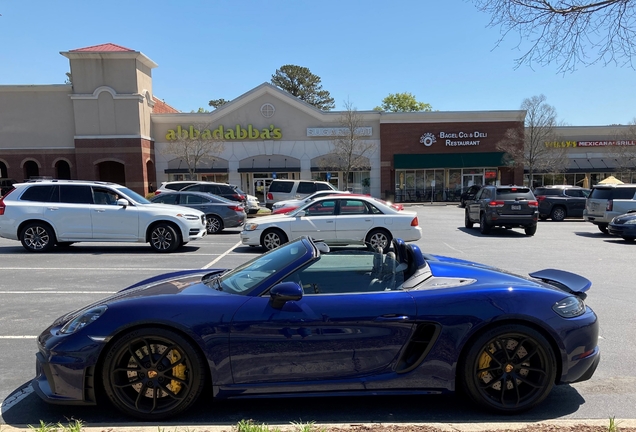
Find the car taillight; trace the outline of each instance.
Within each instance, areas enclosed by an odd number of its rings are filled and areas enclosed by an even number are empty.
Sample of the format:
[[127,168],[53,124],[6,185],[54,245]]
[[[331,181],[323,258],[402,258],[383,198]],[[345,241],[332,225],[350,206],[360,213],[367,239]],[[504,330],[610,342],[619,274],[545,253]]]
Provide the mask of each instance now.
[[416,216],[411,222],[410,226],[418,226],[419,224],[418,219]]
[[612,211],[613,209],[613,200],[611,199],[607,200],[606,211]]
[[244,201],[244,197],[242,195],[238,194],[233,194],[233,199],[237,201]]
[[538,202],[540,202],[546,199],[546,196],[538,196],[536,197]]
[[490,201],[488,204],[489,207],[503,207],[505,204],[505,202],[503,201]]
[[240,212],[244,211],[244,208],[241,206],[228,206],[228,208],[234,211]]
[[154,193],[155,196],[160,194],[162,192],[160,190],[156,190]]
[[1,200],[0,198],[0,215],[4,215],[6,205],[5,207],[5,205],[2,198]]
[[528,206],[531,207],[538,207],[539,204],[538,201],[528,201]]
[[267,194],[267,199],[269,200],[273,200],[273,195],[270,193]]

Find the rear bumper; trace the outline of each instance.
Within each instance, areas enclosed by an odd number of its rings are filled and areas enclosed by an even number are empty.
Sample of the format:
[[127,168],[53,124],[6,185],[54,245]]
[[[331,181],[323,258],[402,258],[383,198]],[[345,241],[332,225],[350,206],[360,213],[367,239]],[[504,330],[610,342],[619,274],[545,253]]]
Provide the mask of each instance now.
[[533,213],[535,214],[529,215],[507,215],[491,214],[489,217],[489,223],[494,226],[522,226],[526,227],[536,225],[538,220],[538,212]]

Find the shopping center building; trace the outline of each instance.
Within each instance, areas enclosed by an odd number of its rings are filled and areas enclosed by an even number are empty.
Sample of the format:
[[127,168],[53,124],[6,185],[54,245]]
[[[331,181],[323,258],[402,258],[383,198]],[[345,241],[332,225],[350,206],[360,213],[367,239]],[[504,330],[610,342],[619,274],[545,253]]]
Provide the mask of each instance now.
[[[517,110],[449,112],[390,113],[374,111],[355,111],[361,122],[356,131],[356,139],[365,150],[358,163],[345,180],[343,166],[332,163],[338,140],[348,129],[342,119],[346,112],[322,111],[265,82],[209,113],[182,113],[155,96],[152,87],[152,70],[158,65],[141,53],[112,43],[62,52],[69,59],[72,84],[50,85],[0,85],[0,176],[22,181],[35,178],[88,179],[121,183],[141,193],[152,191],[160,182],[192,178],[237,184],[246,192],[261,196],[273,178],[327,180],[341,188],[398,201],[456,201],[463,188],[476,183],[521,183],[525,181],[522,167],[509,166],[497,145],[511,129],[522,137],[525,112]],[[614,127],[571,127],[564,142],[574,142],[567,183],[578,183],[584,177],[593,183],[618,166],[607,162],[607,146],[583,146],[587,142],[621,142]],[[199,160],[193,173],[180,150],[197,145],[197,141],[215,142],[214,151]],[[541,176],[542,182],[554,181]],[[522,138],[514,145],[523,146]]]

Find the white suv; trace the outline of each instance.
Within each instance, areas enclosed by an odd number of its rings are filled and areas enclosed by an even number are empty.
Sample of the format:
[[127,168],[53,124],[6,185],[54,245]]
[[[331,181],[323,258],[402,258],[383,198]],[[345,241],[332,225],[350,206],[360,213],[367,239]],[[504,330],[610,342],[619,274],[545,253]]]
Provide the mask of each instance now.
[[135,192],[119,184],[93,181],[53,180],[45,180],[17,184],[0,201],[0,237],[21,241],[24,248],[31,252],[45,252],[56,246],[65,247],[77,242],[148,242],[156,252],[171,252],[190,241],[199,239],[206,235],[205,213],[186,207],[151,203]]
[[306,198],[308,196],[318,191],[327,190],[338,191],[331,183],[321,181],[305,180],[274,179],[269,186],[265,201],[267,208],[272,209],[274,204],[280,201]]

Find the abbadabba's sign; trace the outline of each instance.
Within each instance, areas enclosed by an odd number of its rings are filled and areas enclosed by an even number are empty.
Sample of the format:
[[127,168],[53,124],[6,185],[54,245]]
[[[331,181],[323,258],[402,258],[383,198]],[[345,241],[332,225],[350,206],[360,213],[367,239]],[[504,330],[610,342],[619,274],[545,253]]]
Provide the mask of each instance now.
[[426,132],[420,138],[420,143],[421,143],[428,147],[437,142],[439,138],[445,146],[455,147],[456,146],[476,146],[480,145],[480,140],[483,138],[487,138],[487,133],[477,131],[467,132],[461,131],[459,132],[439,132],[436,136],[434,133]]

